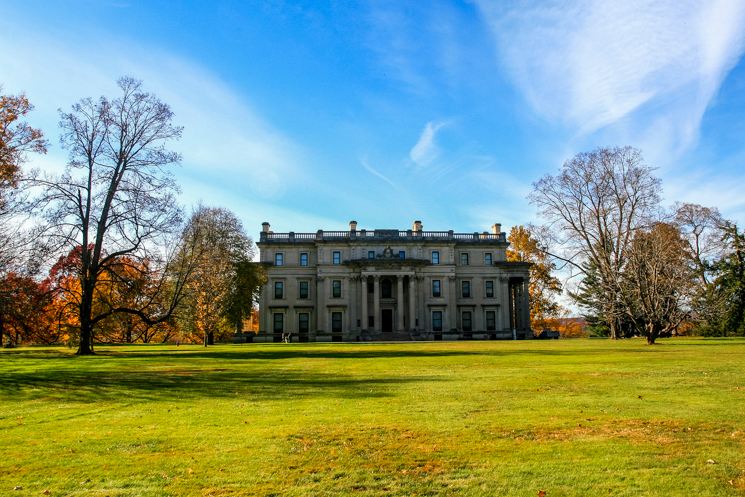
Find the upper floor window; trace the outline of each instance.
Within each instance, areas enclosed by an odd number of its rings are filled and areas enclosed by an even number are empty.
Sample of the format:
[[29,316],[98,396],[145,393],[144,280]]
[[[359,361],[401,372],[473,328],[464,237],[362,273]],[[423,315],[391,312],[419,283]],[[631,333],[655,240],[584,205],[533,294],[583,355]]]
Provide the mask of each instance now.
[[299,298],[303,299],[307,299],[309,295],[309,285],[308,281],[300,281],[299,284]]
[[373,251],[368,251],[368,259],[375,259],[375,252]]
[[300,265],[303,266],[307,266],[308,264],[308,253],[301,253],[300,256]]
[[332,297],[335,298],[341,298],[341,281],[339,280],[334,280],[332,283]]
[[440,280],[433,280],[432,283],[432,296],[435,297],[440,297],[441,295],[441,291]]
[[283,282],[275,282],[274,285],[274,298],[277,299],[282,299],[283,297]]
[[433,251],[432,254],[432,264],[439,264],[439,252],[437,251]]
[[465,298],[470,298],[470,282],[468,281],[463,281],[462,284],[462,297]]
[[339,252],[333,252],[333,264],[340,264],[341,262],[341,253]]
[[461,253],[461,265],[468,265],[468,253]]
[[492,265],[492,254],[490,253],[486,253],[485,256],[485,265]]
[[282,266],[283,264],[283,254],[281,253],[276,253],[275,256],[275,265],[278,266]]
[[387,278],[386,278],[381,281],[381,297],[384,298],[392,298],[392,286],[391,281]]
[[494,297],[494,282],[492,281],[487,281],[485,282],[486,288],[485,287],[486,293],[486,297],[490,298]]
[[399,258],[401,259],[405,259],[405,251],[399,251]]

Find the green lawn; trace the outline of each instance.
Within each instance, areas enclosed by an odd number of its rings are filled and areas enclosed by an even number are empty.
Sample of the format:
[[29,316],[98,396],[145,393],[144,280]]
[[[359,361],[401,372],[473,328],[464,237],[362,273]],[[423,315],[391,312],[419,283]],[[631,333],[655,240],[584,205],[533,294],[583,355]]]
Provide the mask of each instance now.
[[27,348],[0,351],[0,495],[82,495],[91,496],[194,495],[481,495],[537,496],[543,490],[547,497],[585,495],[640,496],[745,495],[745,339],[670,339],[652,347],[637,339],[623,341],[586,340],[376,344],[283,344],[225,345],[212,347],[147,345],[98,348],[96,357],[78,358],[63,348]]

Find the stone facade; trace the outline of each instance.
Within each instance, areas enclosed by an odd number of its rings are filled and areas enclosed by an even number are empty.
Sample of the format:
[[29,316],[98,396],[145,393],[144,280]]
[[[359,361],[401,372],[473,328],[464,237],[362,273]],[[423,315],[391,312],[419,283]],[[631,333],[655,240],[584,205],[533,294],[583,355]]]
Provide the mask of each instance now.
[[319,231],[315,233],[273,233],[265,222],[259,240],[260,260],[267,270],[267,279],[260,296],[259,333],[236,335],[237,341],[326,341],[450,340],[533,338],[529,323],[528,281],[530,263],[506,262],[507,240],[498,223],[494,225],[491,232],[461,234],[450,231],[423,231],[421,222],[416,221],[411,230],[357,230],[357,223],[352,221],[349,231]]

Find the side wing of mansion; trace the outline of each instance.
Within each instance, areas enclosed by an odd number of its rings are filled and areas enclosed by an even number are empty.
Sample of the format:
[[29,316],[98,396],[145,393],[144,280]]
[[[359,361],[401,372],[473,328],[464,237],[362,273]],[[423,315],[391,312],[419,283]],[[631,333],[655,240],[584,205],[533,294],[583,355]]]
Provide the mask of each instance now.
[[273,233],[265,222],[259,240],[260,260],[266,269],[267,280],[260,294],[259,332],[237,335],[236,340],[277,342],[286,338],[292,341],[361,341],[499,339],[531,338],[528,295],[529,263],[506,262],[506,250],[509,244],[499,224],[492,225],[492,233],[456,233],[452,231],[423,231],[421,222],[415,221],[412,229],[403,231],[395,229],[357,230],[357,223],[352,221],[349,231],[319,231],[315,233]]

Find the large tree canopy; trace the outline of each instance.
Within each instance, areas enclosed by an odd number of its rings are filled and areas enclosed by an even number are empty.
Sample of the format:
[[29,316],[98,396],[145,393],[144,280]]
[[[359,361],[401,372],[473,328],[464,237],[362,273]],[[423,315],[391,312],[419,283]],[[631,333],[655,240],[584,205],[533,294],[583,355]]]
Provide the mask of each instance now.
[[106,273],[115,278],[124,273],[113,274],[114,269],[123,259],[139,262],[148,259],[150,269],[165,272],[165,261],[161,248],[165,246],[165,238],[176,233],[182,218],[182,212],[176,202],[177,187],[167,167],[180,162],[180,155],[166,149],[164,144],[181,136],[182,128],[171,125],[173,111],[154,95],[143,92],[141,82],[131,78],[122,78],[117,82],[122,94],[113,100],[103,97],[96,101],[87,98],[74,105],[69,113],[61,111],[62,146],[70,152],[67,169],[62,175],[40,174],[33,177],[33,184],[42,191],[35,204],[44,221],[38,233],[53,253],[67,254],[79,246],[81,253],[77,269],[80,288],[79,309],[80,340],[77,354],[84,355],[92,353],[91,344],[95,325],[116,312],[132,313],[149,323],[165,320],[168,316],[151,314],[147,302],[133,307],[125,303],[116,303],[94,312],[94,296]]

